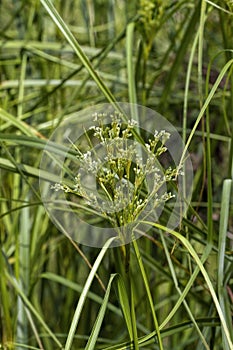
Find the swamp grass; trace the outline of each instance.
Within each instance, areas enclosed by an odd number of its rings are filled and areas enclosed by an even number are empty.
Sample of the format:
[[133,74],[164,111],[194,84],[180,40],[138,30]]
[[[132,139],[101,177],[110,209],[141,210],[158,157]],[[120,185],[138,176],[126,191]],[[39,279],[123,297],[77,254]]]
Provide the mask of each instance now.
[[[3,349],[165,349],[214,349],[233,350],[233,333],[232,328],[233,298],[232,254],[233,234],[233,77],[232,73],[233,53],[233,10],[231,1],[135,1],[90,0],[86,1],[53,1],[58,14],[49,0],[13,1],[2,0],[0,4],[0,131],[1,152],[0,239],[1,244],[0,265],[0,344]],[[174,232],[159,223],[153,223],[148,236],[141,238],[127,246],[130,256],[130,271],[126,273],[121,261],[121,250],[117,248],[105,250],[80,245],[60,233],[50,220],[42,204],[39,189],[39,170],[40,158],[47,139],[64,118],[88,106],[115,101],[136,103],[147,106],[164,115],[179,131],[192,157],[194,176],[191,204],[179,227]]]

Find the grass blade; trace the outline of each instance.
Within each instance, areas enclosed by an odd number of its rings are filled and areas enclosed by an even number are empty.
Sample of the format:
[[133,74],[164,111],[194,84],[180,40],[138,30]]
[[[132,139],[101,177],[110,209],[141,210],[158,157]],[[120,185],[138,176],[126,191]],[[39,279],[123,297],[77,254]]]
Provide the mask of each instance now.
[[219,74],[213,86],[204,103],[198,115],[194,125],[191,131],[184,148],[183,154],[180,161],[180,166],[182,165],[183,161],[191,142],[197,128],[203,116],[213,97],[219,85],[228,69],[232,66],[233,62],[233,59],[232,59],[226,63]]
[[[228,308],[226,302],[228,299],[226,287],[224,279],[225,273],[225,255],[226,243],[229,215],[229,209],[231,197],[232,183],[232,179],[226,179],[223,183],[222,200],[221,204],[220,221],[219,228],[218,261],[218,293],[221,307],[223,311],[223,314],[225,318],[229,328],[231,337],[233,340],[233,335],[231,317],[229,319],[229,312],[227,313]],[[229,350],[229,346],[228,346],[226,337],[225,336],[224,329],[222,329],[223,333],[223,350]]]
[[227,326],[225,318],[214,289],[211,281],[209,276],[200,259],[192,246],[188,240],[183,236],[179,233],[161,225],[156,223],[148,222],[145,221],[144,223],[150,225],[169,233],[175,237],[183,244],[190,254],[194,259],[200,270],[206,282],[210,292],[217,311],[222,324],[223,330],[230,348],[228,349],[233,350],[233,344],[231,340],[229,330]]
[[18,283],[15,279],[14,277],[7,273],[6,272],[6,276],[11,285],[12,285],[17,293],[23,301],[26,307],[33,313],[37,320],[57,345],[59,349],[63,349],[63,347],[61,343],[56,336],[50,329],[47,325],[46,323],[38,312],[28,299],[21,289]]
[[113,274],[110,278],[102,304],[97,317],[94,325],[89,339],[86,345],[85,350],[91,350],[95,349],[96,342],[99,334],[104,317],[106,310],[111,289],[112,283],[117,274]]
[[137,330],[137,326],[135,310],[135,304],[134,291],[134,287],[132,283],[130,283],[130,292],[131,310],[131,318],[132,322],[133,338],[133,346],[135,350],[139,350],[138,337]]
[[109,239],[101,250],[93,265],[92,270],[91,270],[84,286],[77,305],[72,321],[67,338],[65,346],[65,350],[70,350],[72,346],[73,340],[75,333],[84,304],[85,301],[87,297],[87,294],[89,290],[98,268],[107,250],[115,238],[116,237],[113,237]]
[[143,264],[142,261],[140,253],[136,240],[133,240],[133,244],[137,259],[137,261],[139,265],[146,291],[147,297],[149,302],[150,308],[152,315],[156,332],[157,337],[159,345],[159,349],[163,350],[163,345],[159,327],[156,314],[154,308],[154,306],[151,293],[150,290],[150,288],[146,274],[146,272]]
[[131,317],[130,307],[127,294],[126,288],[124,282],[124,281],[121,275],[119,275],[117,281],[118,292],[119,302],[121,306],[122,312],[123,313],[127,328],[129,335],[131,343],[133,339],[133,329]]
[[[161,240],[162,241],[166,256],[169,266],[174,283],[174,285],[181,297],[182,293],[180,289],[173,264],[169,253],[165,239],[162,232],[160,230],[160,234]],[[210,349],[195,319],[195,317],[189,307],[184,297],[183,303],[187,312],[197,331],[199,335],[202,342],[207,350],[211,350]]]
[[71,32],[67,25],[63,20],[55,8],[50,0],[40,0],[42,4],[52,19],[61,31],[79,58],[82,63],[105,96],[110,103],[113,103],[114,107],[116,105],[116,101],[114,97],[110,91],[98,75],[97,73],[92,66],[91,62],[90,61],[83,51],[79,44]]

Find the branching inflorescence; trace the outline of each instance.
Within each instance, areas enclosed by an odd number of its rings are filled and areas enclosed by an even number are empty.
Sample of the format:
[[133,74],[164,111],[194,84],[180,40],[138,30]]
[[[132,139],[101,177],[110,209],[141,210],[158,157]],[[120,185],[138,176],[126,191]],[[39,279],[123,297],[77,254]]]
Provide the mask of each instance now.
[[69,186],[63,183],[56,184],[51,187],[56,191],[61,190],[75,195],[79,198],[84,201],[85,205],[92,208],[108,221],[118,231],[122,231],[128,224],[132,229],[137,223],[137,221],[143,219],[152,213],[156,213],[161,206],[175,196],[175,195],[167,191],[167,187],[166,183],[175,181],[177,177],[181,172],[170,166],[165,170],[157,159],[167,151],[166,144],[171,135],[164,130],[159,131],[155,130],[154,134],[148,139],[146,143],[142,144],[134,140],[134,131],[139,129],[136,120],[131,119],[127,122],[122,122],[122,117],[117,111],[110,116],[109,124],[104,123],[105,114],[94,114],[94,121],[96,125],[91,127],[85,134],[90,146],[88,150],[81,151],[74,145],[77,151],[78,172],[74,175],[74,182],[73,186]]

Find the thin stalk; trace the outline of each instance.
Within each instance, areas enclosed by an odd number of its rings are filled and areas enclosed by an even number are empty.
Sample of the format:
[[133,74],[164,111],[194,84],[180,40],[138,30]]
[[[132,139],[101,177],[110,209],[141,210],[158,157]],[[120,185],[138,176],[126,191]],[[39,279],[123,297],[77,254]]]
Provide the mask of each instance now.
[[[182,293],[171,311],[164,321],[162,323],[160,326],[160,329],[163,329],[170,321],[173,317],[177,311],[193,285],[194,282],[198,275],[200,271],[199,267],[197,265],[193,272]],[[208,244],[207,244],[202,256],[201,261],[203,265],[206,261],[212,249],[212,245]]]
[[203,116],[213,97],[220,83],[228,69],[232,66],[233,62],[233,59],[232,59],[226,63],[219,74],[218,77],[215,82],[203,105],[198,115],[195,123],[191,131],[188,139],[185,145],[183,153],[178,168],[182,167],[183,162],[191,142],[196,130]]
[[13,330],[12,323],[12,319],[10,311],[10,294],[8,290],[7,289],[7,283],[5,265],[5,257],[3,254],[2,249],[0,252],[0,277],[1,275],[0,282],[0,290],[1,312],[1,324],[3,321],[3,326],[1,330],[2,340],[3,344],[7,341],[11,342],[13,339],[12,328]]
[[[212,178],[212,163],[211,150],[210,129],[210,121],[209,106],[207,106],[206,111],[206,157],[207,183],[207,191],[208,201],[207,214],[207,218],[208,234],[207,239],[209,243],[213,243],[213,199]],[[208,94],[208,90],[209,78],[210,70],[208,70],[206,80],[206,97]]]
[[[227,313],[227,302],[228,298],[227,291],[224,279],[226,274],[225,263],[225,258],[226,244],[228,224],[230,208],[231,195],[232,183],[232,179],[226,179],[223,183],[222,199],[220,216],[219,231],[218,256],[218,265],[217,263],[218,269],[218,294],[222,310],[230,331],[231,337],[233,340],[233,335],[231,317],[229,319],[229,313]],[[223,350],[229,350],[230,348],[227,342],[226,335],[225,337],[224,329],[222,329],[223,345]]]
[[150,308],[152,315],[156,332],[157,340],[158,338],[159,349],[161,350],[165,349],[163,347],[162,338],[160,332],[159,326],[156,314],[150,289],[148,280],[146,274],[145,269],[143,264],[142,259],[136,240],[133,240],[133,245],[135,252],[142,276],[144,285],[145,285],[147,297],[150,305]]
[[[131,107],[131,114],[134,120],[136,120],[139,126],[139,119],[137,107],[137,95],[136,91],[135,72],[133,58],[134,37],[135,23],[136,22],[132,22],[128,24],[126,32],[126,47],[127,63],[128,85],[129,102],[132,104]],[[136,130],[139,132],[140,134],[140,130]]]
[[17,115],[20,120],[23,113],[23,109],[24,91],[24,85],[26,74],[27,58],[27,54],[24,52],[22,55],[21,65],[21,69],[19,83],[19,88],[18,99],[19,103],[17,105]]
[[[22,290],[27,297],[29,293],[30,277],[30,207],[26,207],[21,210],[20,215],[20,221],[19,244],[19,265],[20,269],[19,276],[19,284]],[[17,306],[18,311],[17,323],[16,338],[18,342],[22,342],[28,345],[28,320],[22,298],[18,295]],[[27,196],[25,200],[28,200]]]
[[199,29],[198,48],[198,88],[199,98],[200,108],[202,107],[203,103],[203,90],[202,85],[203,65],[203,50],[204,32],[204,28],[206,16],[206,11],[207,5],[205,0],[202,0],[201,6],[200,23]]
[[[30,273],[29,269],[30,263],[30,220],[29,207],[24,207],[20,213],[19,220],[20,223],[19,228],[19,242],[18,246],[19,252],[17,253],[19,260],[19,284],[24,294],[28,297],[29,291],[29,285]],[[20,296],[18,296],[17,303],[17,316],[16,341],[28,344],[28,319],[25,310],[24,306],[23,301]],[[24,83],[26,75],[27,60],[27,56],[25,52],[22,55],[21,70],[20,74],[18,98],[19,102],[17,105],[17,118],[20,119],[23,114],[24,87]],[[15,188],[20,185],[20,179],[14,176],[14,186]],[[21,156],[18,149],[16,151],[16,158],[20,164],[21,161]],[[25,199],[28,200],[28,197]]]
[[131,318],[132,326],[133,336],[133,340],[134,348],[135,350],[139,350],[138,336],[137,331],[137,324],[135,310],[135,303],[134,292],[134,288],[131,277],[130,275],[130,298],[131,306],[130,304]]
[[183,115],[183,121],[182,134],[182,138],[184,143],[186,142],[187,132],[187,121],[188,107],[188,103],[189,89],[191,77],[191,72],[194,59],[195,52],[197,45],[199,36],[199,32],[198,31],[194,39],[188,63],[187,71],[186,76],[185,87],[184,96]]
[[[180,296],[182,295],[182,292],[179,286],[178,280],[177,279],[175,270],[169,253],[165,239],[163,234],[160,230],[160,237],[163,244],[164,249],[168,263],[170,269],[174,284],[175,287]],[[192,313],[191,309],[189,307],[187,302],[184,297],[183,303],[187,312],[197,331],[203,344],[207,350],[210,350],[210,348],[205,339],[199,327],[197,321],[196,323],[195,317]]]
[[[226,17],[223,13],[219,13],[220,18],[220,22],[223,39],[223,43],[225,48],[224,52],[225,52],[226,61],[228,61],[232,56],[232,40],[233,30],[232,21],[232,17]],[[230,154],[228,168],[228,176],[229,178],[233,178],[233,78],[232,69],[230,73],[229,72],[230,87],[227,86],[227,90],[228,89],[230,93],[229,104],[229,113],[232,117],[230,120],[231,125],[231,129],[230,138],[231,136],[230,145]]]
[[[192,46],[189,60],[188,65],[186,76],[185,88],[184,97],[183,116],[182,137],[184,145],[186,143],[187,133],[187,124],[188,104],[189,87],[191,78],[191,73],[195,52],[199,39],[199,35],[200,27],[194,39],[193,45]],[[183,191],[183,195],[185,199],[187,191],[185,177],[186,179],[186,175],[184,172]],[[192,271],[191,263],[190,258],[188,258],[189,270]],[[186,236],[188,239],[189,235],[188,230],[186,225]],[[186,212],[184,218],[186,218]]]
[[144,223],[162,230],[162,231],[170,233],[170,234],[176,238],[182,243],[189,253],[193,258],[198,266],[205,280],[211,294],[214,303],[221,321],[222,327],[228,343],[229,347],[230,350],[233,350],[233,344],[231,340],[230,333],[222,310],[218,299],[211,281],[209,276],[200,259],[189,241],[183,236],[179,233],[166,227],[159,224],[158,223],[148,222],[145,221]]

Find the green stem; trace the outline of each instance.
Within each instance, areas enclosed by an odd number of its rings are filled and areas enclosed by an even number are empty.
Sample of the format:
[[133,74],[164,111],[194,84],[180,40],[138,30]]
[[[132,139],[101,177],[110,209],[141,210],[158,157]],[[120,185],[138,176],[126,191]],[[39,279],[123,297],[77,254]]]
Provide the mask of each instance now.
[[159,350],[163,350],[162,338],[160,332],[159,326],[153,302],[152,296],[150,290],[149,283],[146,274],[145,269],[143,264],[141,255],[136,240],[133,240],[133,245],[137,259],[139,265],[143,280],[145,286],[148,299],[150,306],[151,311],[153,319],[159,346]]

